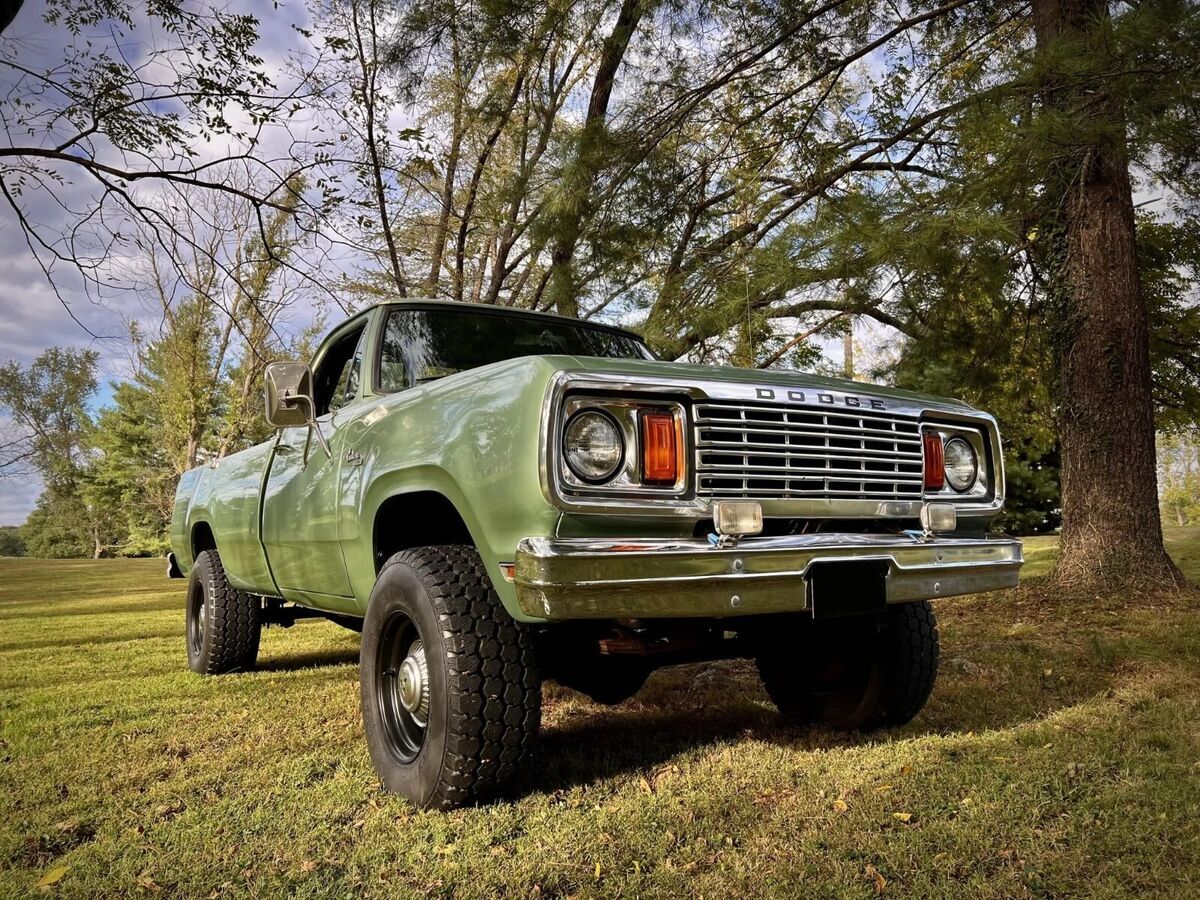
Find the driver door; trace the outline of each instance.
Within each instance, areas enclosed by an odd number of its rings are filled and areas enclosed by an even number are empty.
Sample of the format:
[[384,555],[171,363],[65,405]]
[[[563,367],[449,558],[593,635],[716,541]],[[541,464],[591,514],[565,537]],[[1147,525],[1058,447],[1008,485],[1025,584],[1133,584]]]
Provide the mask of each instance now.
[[345,454],[345,428],[363,408],[359,392],[367,328],[365,319],[332,336],[318,354],[312,375],[316,421],[327,441],[330,452],[328,456],[309,426],[284,428],[279,432],[264,491],[262,535],[268,561],[277,586],[285,598],[300,600],[315,608],[347,609],[345,599],[353,596],[338,536],[338,505],[341,472]]

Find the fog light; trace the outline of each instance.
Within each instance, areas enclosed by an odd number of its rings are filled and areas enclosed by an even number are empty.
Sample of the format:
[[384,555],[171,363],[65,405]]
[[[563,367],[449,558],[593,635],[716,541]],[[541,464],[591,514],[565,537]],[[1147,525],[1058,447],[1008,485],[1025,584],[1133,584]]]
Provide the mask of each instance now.
[[953,505],[946,503],[928,503],[923,506],[920,513],[920,521],[923,529],[928,532],[951,532],[956,530],[956,511]]
[[739,536],[760,534],[763,529],[763,523],[761,505],[754,501],[715,501],[712,506],[714,523],[717,533],[723,535]]

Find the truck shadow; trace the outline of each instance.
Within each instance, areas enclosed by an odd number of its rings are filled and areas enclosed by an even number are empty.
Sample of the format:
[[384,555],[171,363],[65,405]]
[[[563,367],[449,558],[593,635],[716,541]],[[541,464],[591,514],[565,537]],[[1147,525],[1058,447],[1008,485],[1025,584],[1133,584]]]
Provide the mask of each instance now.
[[522,786],[521,793],[555,792],[624,773],[640,773],[648,777],[691,751],[715,748],[726,742],[765,741],[802,752],[852,749],[858,746],[908,740],[930,735],[960,735],[1021,726],[1091,699],[1114,686],[1118,673],[1111,668],[1079,667],[1071,680],[1054,681],[1039,660],[1003,673],[957,665],[951,656],[925,709],[917,719],[903,727],[867,733],[838,732],[819,725],[795,725],[783,722],[763,691],[752,662],[726,661],[659,670],[638,696],[616,707],[599,706],[564,688],[548,685],[537,775]]
[[[518,794],[552,793],[624,773],[639,773],[649,778],[661,767],[674,764],[693,753],[743,741],[764,741],[799,752],[849,750],[862,745],[908,741],[930,735],[949,736],[1012,728],[1035,722],[1119,687],[1122,672],[1118,656],[1099,638],[1079,635],[1070,640],[1043,638],[1036,629],[1021,639],[982,628],[968,637],[960,633],[943,642],[940,676],[931,699],[916,720],[902,727],[865,734],[838,732],[822,726],[792,725],[781,720],[763,690],[752,662],[731,660],[673,667],[657,671],[639,694],[619,706],[605,707],[550,681],[544,687],[542,743],[534,773],[515,789]],[[348,637],[260,658],[259,671],[282,672],[327,667],[353,667],[358,661],[357,641]]]
[[253,670],[261,672],[283,673],[323,667],[333,667],[347,665],[357,666],[359,659],[359,649],[356,645],[316,649],[311,651],[291,652],[285,655],[260,658]]

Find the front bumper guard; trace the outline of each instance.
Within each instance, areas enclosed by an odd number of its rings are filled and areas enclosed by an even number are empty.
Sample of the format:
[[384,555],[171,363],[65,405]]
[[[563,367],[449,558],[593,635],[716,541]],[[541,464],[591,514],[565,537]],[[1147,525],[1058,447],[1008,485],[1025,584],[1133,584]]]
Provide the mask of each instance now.
[[716,547],[702,539],[653,539],[641,540],[528,538],[519,543],[513,575],[520,607],[527,616],[553,620],[600,618],[717,617],[809,610],[808,576],[813,565],[830,562],[886,562],[886,601],[899,603],[1015,587],[1023,560],[1021,542],[1004,538],[929,538],[900,534],[811,534],[744,538],[734,547]]

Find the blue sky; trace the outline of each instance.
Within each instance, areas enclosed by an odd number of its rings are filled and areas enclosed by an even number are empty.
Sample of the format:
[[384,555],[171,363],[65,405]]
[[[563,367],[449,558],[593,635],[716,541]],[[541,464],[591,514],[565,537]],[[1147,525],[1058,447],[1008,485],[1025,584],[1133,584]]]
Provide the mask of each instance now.
[[[77,272],[60,264],[53,273],[56,288],[71,309],[69,314],[32,256],[13,214],[6,205],[0,205],[0,308],[0,363],[13,360],[26,365],[49,345],[99,350],[101,387],[92,405],[97,408],[111,401],[111,382],[129,373],[128,322],[144,317],[147,310],[135,293],[116,291],[98,301],[86,295]],[[28,0],[3,36],[6,54],[34,70],[49,68],[63,52],[67,36],[59,29],[50,29],[42,20],[46,6],[44,0]],[[284,54],[299,41],[291,25],[308,21],[302,0],[277,3],[266,0],[236,0],[231,5],[261,17],[259,53],[266,59],[282,62]],[[0,477],[0,524],[20,524],[32,508],[42,485],[30,477]],[[24,197],[29,218],[53,231],[70,220],[52,198],[31,192]],[[74,173],[63,171],[67,179],[60,197],[80,196],[90,187]],[[129,36],[131,46],[149,37],[136,29]],[[0,97],[6,92],[8,76],[0,69]],[[84,328],[72,320],[72,314],[83,323]]]

